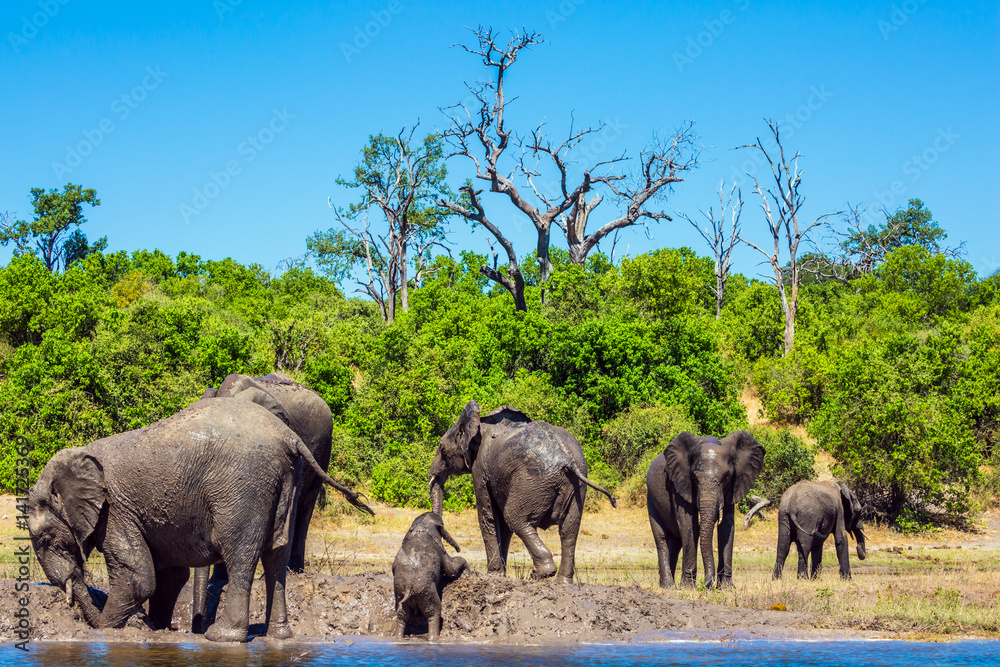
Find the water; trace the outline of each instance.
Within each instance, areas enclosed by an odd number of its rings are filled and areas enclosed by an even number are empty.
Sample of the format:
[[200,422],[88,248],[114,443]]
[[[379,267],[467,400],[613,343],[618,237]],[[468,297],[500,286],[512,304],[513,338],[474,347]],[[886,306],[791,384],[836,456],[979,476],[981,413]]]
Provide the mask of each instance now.
[[222,645],[207,643],[145,644],[84,642],[32,642],[26,655],[9,644],[0,645],[0,665],[68,667],[98,665],[118,667],[146,666],[183,667],[214,667],[300,665],[366,666],[371,665],[410,665],[455,667],[505,665],[520,667],[577,665],[616,666],[655,665],[723,665],[730,667],[788,664],[815,667],[851,665],[880,666],[972,666],[1000,664],[1000,641],[966,641],[951,643],[925,643],[894,641],[773,641],[695,642],[525,646],[507,646],[464,644],[429,644],[420,640],[397,642],[361,638],[324,643],[308,643],[255,641],[247,645]]

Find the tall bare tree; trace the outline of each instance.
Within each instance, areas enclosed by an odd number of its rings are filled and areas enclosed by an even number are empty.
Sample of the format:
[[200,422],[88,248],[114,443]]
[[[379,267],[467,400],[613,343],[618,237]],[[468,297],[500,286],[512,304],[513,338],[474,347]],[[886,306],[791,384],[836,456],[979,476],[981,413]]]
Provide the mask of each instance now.
[[[825,214],[802,226],[799,221],[799,212],[806,198],[799,192],[802,174],[798,163],[801,156],[797,151],[789,161],[780,137],[779,126],[772,120],[766,120],[776,145],[768,149],[759,136],[754,144],[739,147],[760,151],[771,168],[774,187],[763,188],[755,175],[749,175],[761,200],[761,205],[773,243],[773,250],[766,251],[742,235],[738,235],[739,240],[763,254],[774,272],[774,281],[779,292],[784,318],[784,356],[790,354],[794,345],[795,319],[799,302],[799,290],[802,267],[798,257],[799,245],[812,229],[824,224],[830,216],[841,215],[843,211]],[[780,260],[782,245],[789,256],[787,264],[783,267]]]
[[[534,32],[514,32],[504,45],[492,28],[479,27],[473,31],[476,42],[474,46],[461,45],[466,51],[480,57],[492,78],[468,87],[475,101],[472,110],[464,102],[445,109],[452,126],[443,134],[453,149],[450,156],[465,156],[475,166],[475,180],[489,185],[479,190],[469,181],[462,189],[462,201],[442,200],[438,204],[487,229],[506,254],[506,271],[499,269],[495,250],[493,267],[483,266],[479,271],[511,292],[517,309],[525,311],[524,284],[512,242],[488,217],[481,196],[484,190],[505,195],[511,204],[531,222],[537,233],[536,253],[543,290],[552,268],[549,253],[553,223],[565,234],[572,262],[583,264],[588,253],[608,234],[644,221],[670,219],[666,213],[649,210],[646,205],[657,201],[671,184],[682,180],[680,173],[693,167],[698,161],[690,122],[667,140],[651,142],[640,154],[635,172],[614,171],[616,166],[630,161],[623,154],[605,159],[589,158],[594,162],[580,172],[575,166],[581,142],[604,131],[606,124],[577,130],[571,122],[567,138],[557,144],[548,138],[541,125],[522,141],[505,122],[505,111],[516,98],[506,97],[505,76],[522,50],[544,42],[544,36]],[[589,235],[586,230],[591,212],[605,199],[613,199],[621,212]],[[513,143],[521,152],[501,165],[502,159]]]
[[714,209],[710,207],[708,212],[700,211],[708,223],[703,227],[683,213],[679,215],[695,228],[712,249],[715,266],[716,285],[713,290],[717,304],[716,319],[720,317],[723,304],[726,284],[728,280],[731,263],[731,254],[739,239],[740,219],[743,204],[741,192],[735,183],[726,197],[724,182],[720,182],[717,192],[720,204],[720,212],[717,220],[715,216]]
[[[394,137],[381,134],[372,136],[364,150],[361,163],[355,168],[353,180],[337,178],[338,185],[360,190],[362,199],[343,210],[327,200],[342,228],[316,233],[307,240],[309,252],[329,275],[342,279],[358,265],[362,266],[366,279],[358,279],[359,291],[368,294],[379,306],[385,321],[392,322],[395,318],[397,297],[402,311],[408,310],[411,257],[415,265],[414,281],[418,283],[424,274],[429,247],[442,244],[444,237],[442,222],[450,213],[434,204],[435,200],[451,194],[445,183],[446,171],[443,161],[443,143],[440,135],[429,135],[415,146],[413,140],[419,122],[411,128],[404,128]],[[369,216],[375,210],[385,221],[384,233],[373,232]]]

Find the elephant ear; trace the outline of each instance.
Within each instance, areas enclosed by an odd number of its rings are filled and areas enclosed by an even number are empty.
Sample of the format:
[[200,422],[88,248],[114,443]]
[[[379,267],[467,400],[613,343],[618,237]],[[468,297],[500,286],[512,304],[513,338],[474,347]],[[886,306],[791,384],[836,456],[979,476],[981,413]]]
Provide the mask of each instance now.
[[700,449],[697,436],[685,431],[676,436],[668,445],[664,451],[667,475],[682,498],[689,503],[693,503],[692,470],[695,462],[700,454]]
[[251,377],[235,373],[226,376],[220,384],[216,394],[219,397],[234,397],[246,389],[252,387],[256,386],[256,381]]
[[270,394],[256,387],[251,387],[241,391],[233,396],[236,399],[246,401],[258,404],[267,409],[273,414],[283,421],[286,425],[290,425],[290,418],[281,403]]
[[857,497],[845,483],[839,483],[842,504],[844,511],[844,517],[845,525],[848,530],[852,530],[858,518],[855,515],[855,505],[857,502]]
[[84,547],[96,529],[107,494],[102,464],[94,457],[82,449],[67,449],[59,452],[52,458],[49,465],[54,465],[51,489],[54,507],[62,513],[73,534],[79,548],[81,559],[85,561],[89,550]]
[[472,441],[480,432],[480,411],[478,403],[474,400],[467,403],[458,421],[449,431],[442,445],[443,453],[447,459],[454,459],[460,457],[464,459],[467,469],[471,470],[472,463],[470,450]]
[[732,487],[732,497],[726,497],[728,503],[739,503],[747,495],[763,468],[765,453],[764,447],[750,434],[746,431],[738,431],[728,435],[721,439],[722,444],[731,448],[733,452],[734,476]]

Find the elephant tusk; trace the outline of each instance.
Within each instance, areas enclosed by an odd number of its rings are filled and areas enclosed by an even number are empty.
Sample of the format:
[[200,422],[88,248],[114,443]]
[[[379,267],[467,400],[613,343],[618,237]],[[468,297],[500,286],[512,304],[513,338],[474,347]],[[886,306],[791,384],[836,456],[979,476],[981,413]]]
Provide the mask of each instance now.
[[73,604],[73,580],[71,576],[65,583],[65,587],[66,599],[68,606],[72,608]]

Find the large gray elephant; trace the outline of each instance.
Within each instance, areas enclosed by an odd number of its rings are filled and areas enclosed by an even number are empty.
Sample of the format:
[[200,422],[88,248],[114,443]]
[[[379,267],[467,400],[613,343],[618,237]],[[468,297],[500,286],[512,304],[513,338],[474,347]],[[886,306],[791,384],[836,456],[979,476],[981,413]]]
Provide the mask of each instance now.
[[[121,627],[149,599],[148,621],[155,628],[169,627],[178,594],[188,578],[188,569],[224,561],[230,573],[229,594],[217,622],[207,629],[206,638],[218,641],[247,641],[249,619],[249,596],[258,560],[263,564],[267,596],[267,634],[281,638],[291,636],[286,613],[284,589],[287,557],[304,463],[325,483],[332,484],[299,437],[268,410],[235,399],[204,399],[148,427],[98,440],[86,447],[60,451],[48,462],[28,496],[28,525],[34,550],[50,582],[66,591],[70,603],[78,603],[88,624],[98,628]],[[94,604],[84,582],[84,563],[94,548],[104,554],[111,589],[102,610]]]
[[442,517],[432,512],[427,512],[414,519],[392,564],[395,604],[397,615],[397,636],[403,637],[408,622],[415,611],[422,613],[428,621],[428,636],[430,641],[436,641],[439,637],[442,623],[441,610],[441,593],[445,584],[461,575],[467,565],[465,558],[450,555],[444,550],[442,538],[460,552],[460,547],[444,527]]
[[[321,396],[306,386],[276,374],[259,378],[230,373],[217,389],[211,388],[205,391],[202,398],[229,397],[263,406],[279,418],[300,437],[322,470],[326,471],[331,457],[332,416],[328,405]],[[302,485],[298,498],[294,524],[291,531],[291,542],[288,569],[297,572],[304,570],[305,547],[308,529],[317,499],[322,491],[323,480],[307,467],[303,470]],[[193,632],[200,633],[213,620],[222,590],[228,580],[225,564],[218,564],[210,581],[208,568],[199,568],[194,571],[192,626]],[[371,512],[359,499],[360,494],[338,484],[334,485],[353,505]]]
[[[797,483],[785,491],[781,498],[779,507],[777,553],[773,577],[780,578],[793,540],[798,548],[798,578],[816,577],[821,567],[823,545],[826,539],[833,533],[842,578],[851,579],[847,534],[853,535],[857,541],[856,550],[858,558],[863,561],[866,557],[865,535],[861,518],[862,507],[855,493],[846,485],[830,481],[805,481]],[[811,555],[811,570],[807,568],[807,560]]]
[[[682,570],[682,585],[695,586],[697,578],[697,551],[700,543],[704,565],[706,586],[732,586],[732,553],[735,534],[735,506],[746,496],[763,467],[765,450],[747,431],[737,431],[719,439],[711,436],[699,437],[687,432],[680,433],[650,465],[647,475],[647,507],[658,558],[660,587],[673,585],[678,555],[683,549]],[[713,531],[718,523],[718,570],[713,555]]]
[[557,571],[552,554],[540,540],[536,530],[559,526],[561,557],[557,581],[571,584],[575,565],[575,550],[587,486],[604,493],[615,506],[615,500],[608,491],[587,479],[587,465],[579,443],[567,430],[541,421],[532,421],[525,413],[505,405],[481,417],[478,404],[471,400],[463,410],[459,419],[443,436],[429,471],[430,494],[434,513],[442,515],[444,486],[449,475],[472,474],[480,527],[486,550],[488,571],[505,573],[509,542],[515,533],[522,541],[533,559],[533,578],[553,576]]
[[[231,374],[225,378],[217,389],[207,389],[201,398],[220,397],[232,397],[262,404],[284,421],[303,441],[321,468],[325,471],[329,464],[331,455],[332,417],[329,406],[321,396],[306,386],[276,374],[258,378],[237,374]],[[295,525],[292,532],[292,545],[288,566],[292,571],[300,572],[304,569],[305,547],[308,530],[315,504],[322,490],[323,482],[311,469],[303,472],[302,490],[298,502]],[[358,495],[342,486],[339,491],[356,500]],[[252,393],[248,389],[258,389]]]

